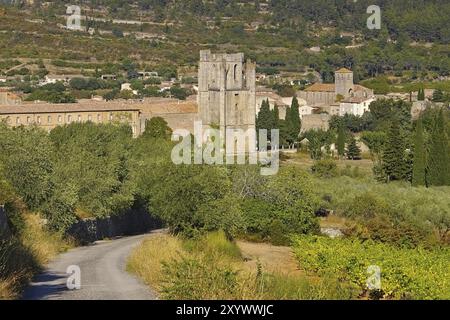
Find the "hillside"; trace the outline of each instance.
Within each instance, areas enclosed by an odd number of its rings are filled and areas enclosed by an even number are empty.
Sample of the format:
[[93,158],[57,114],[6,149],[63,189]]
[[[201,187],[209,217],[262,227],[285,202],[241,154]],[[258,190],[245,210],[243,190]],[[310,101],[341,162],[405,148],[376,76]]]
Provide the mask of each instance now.
[[[241,51],[258,62],[259,71],[269,73],[284,71],[304,72],[310,68],[319,71],[324,81],[332,81],[334,69],[343,66],[354,69],[356,81],[363,80],[385,74],[430,80],[448,76],[450,72],[449,47],[450,33],[445,26],[449,26],[450,4],[446,1],[380,1],[382,22],[382,30],[369,30],[365,23],[370,14],[365,13],[371,1],[359,1],[343,0],[314,2],[294,0],[270,1],[245,1],[223,0],[210,1],[148,0],[130,1],[84,1],[81,6],[82,26],[86,31],[77,32],[65,29],[67,1],[34,1],[30,6],[28,2],[12,1],[13,5],[2,6],[2,17],[0,21],[0,59],[49,59],[55,67],[55,60],[63,60],[72,72],[114,71],[118,62],[128,58],[151,69],[156,67],[175,70],[180,66],[196,65],[199,50],[207,48],[223,51]],[[16,64],[3,60],[0,64],[0,72],[6,73]],[[308,49],[313,47],[321,47],[320,53]],[[60,62],[57,71],[66,73]]]

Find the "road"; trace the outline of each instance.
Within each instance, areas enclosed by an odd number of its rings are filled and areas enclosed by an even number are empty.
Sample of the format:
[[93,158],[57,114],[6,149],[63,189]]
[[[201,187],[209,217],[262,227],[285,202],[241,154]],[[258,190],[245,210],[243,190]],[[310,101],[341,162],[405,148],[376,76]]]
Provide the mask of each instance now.
[[[77,248],[60,255],[48,265],[44,272],[36,277],[23,294],[23,300],[153,300],[157,297],[148,287],[126,271],[126,260],[134,246],[139,245],[144,238],[152,235],[148,234],[121,238],[107,241],[100,241],[90,246]],[[77,290],[69,290],[67,286],[69,275],[66,271],[69,266],[79,266],[81,287]]]

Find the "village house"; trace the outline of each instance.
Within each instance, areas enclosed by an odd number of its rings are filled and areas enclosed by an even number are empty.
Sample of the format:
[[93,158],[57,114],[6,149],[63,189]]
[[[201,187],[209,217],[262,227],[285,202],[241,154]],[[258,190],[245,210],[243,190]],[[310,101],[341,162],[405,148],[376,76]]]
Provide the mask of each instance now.
[[375,98],[352,97],[347,99],[346,99],[340,103],[340,111],[339,116],[343,116],[346,114],[350,114],[356,116],[362,116],[365,112],[369,112],[370,111],[369,107],[372,102],[375,101]]

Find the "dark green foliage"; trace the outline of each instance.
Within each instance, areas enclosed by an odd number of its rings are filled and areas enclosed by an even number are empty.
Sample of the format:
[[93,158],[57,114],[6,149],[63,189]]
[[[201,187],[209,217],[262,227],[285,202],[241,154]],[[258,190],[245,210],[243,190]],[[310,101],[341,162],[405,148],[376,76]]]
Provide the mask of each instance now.
[[373,117],[371,113],[366,113],[362,116],[357,116],[350,114],[346,114],[342,117],[335,115],[332,116],[329,123],[331,129],[338,131],[341,126],[346,130],[351,132],[356,133],[366,130],[373,130],[374,128]]
[[144,137],[158,138],[163,139],[169,140],[171,138],[172,134],[172,130],[164,119],[160,117],[155,117],[148,120],[146,121],[145,130],[143,134]]
[[425,99],[425,92],[423,88],[421,88],[420,90],[419,88],[418,95],[418,100],[420,101],[424,101]]
[[385,132],[377,131],[372,131],[374,132],[366,131],[368,132],[363,132],[361,135],[361,140],[367,145],[370,150],[371,153],[374,158],[378,158],[381,156],[387,136]]
[[348,144],[347,153],[347,155],[348,159],[355,160],[356,160],[360,159],[361,155],[361,151],[354,136],[352,135]]
[[4,124],[0,124],[0,130],[2,138],[0,141],[0,159],[5,177],[9,180],[12,186],[22,198],[29,208],[33,210],[37,209],[49,199],[52,191],[52,184],[51,179],[53,168],[53,164],[50,157],[54,151],[51,142],[43,131],[35,127],[26,128],[20,127],[13,130],[7,128]]
[[392,121],[391,126],[388,132],[387,139],[384,147],[382,159],[382,164],[385,176],[385,177],[388,182],[392,180],[401,180],[406,178],[408,169],[407,165],[406,154],[406,144],[402,135],[398,121]]
[[189,90],[182,88],[179,86],[174,86],[170,88],[170,94],[175,98],[181,100],[187,100],[185,99],[189,96],[190,92]]
[[290,139],[295,142],[299,141],[298,140],[298,137],[300,133],[301,126],[300,121],[299,108],[299,104],[297,99],[294,95],[291,106],[290,111],[289,117],[287,116],[285,121],[290,122],[290,126],[292,131],[290,135]]
[[427,180],[430,186],[439,186],[450,185],[450,148],[448,136],[448,131],[443,110],[440,110],[434,120],[434,125],[431,133],[429,146],[430,144],[428,163],[428,173]]
[[[242,194],[241,207],[248,237],[256,237],[260,240],[267,240],[276,242],[278,244],[289,244],[288,235],[293,234],[299,234],[317,232],[319,227],[316,219],[314,213],[318,206],[318,200],[312,193],[311,184],[313,183],[306,173],[295,168],[283,168],[277,176],[271,177],[266,181],[254,181],[254,183],[245,182],[244,186],[234,180],[233,185],[238,184],[240,189],[245,188],[246,192]],[[247,177],[245,181],[254,180]]]
[[391,122],[395,120],[399,123],[401,130],[409,130],[411,127],[411,104],[403,101],[402,100],[398,101],[382,99],[371,103],[370,108],[370,112],[373,118],[374,124],[374,130],[387,132],[389,130]]
[[439,89],[436,89],[433,94],[433,99],[432,97],[433,102],[443,102],[445,101],[445,97],[443,91]]
[[[205,228],[210,230],[207,213],[212,214],[213,208],[217,208],[215,202],[225,197],[230,192],[230,185],[225,168],[205,165],[199,166],[179,165],[167,164],[157,168],[154,173],[156,177],[150,193],[149,205],[150,212],[153,212],[165,222],[173,232],[182,234],[186,236],[195,236],[197,232]],[[201,210],[201,215],[197,212]]]
[[270,141],[271,135],[271,130],[276,128],[275,127],[276,123],[277,124],[279,119],[275,119],[276,113],[271,111],[270,108],[270,104],[268,100],[266,100],[262,102],[260,110],[257,116],[256,122],[256,126],[258,139],[259,139],[259,130],[263,129],[267,130],[267,139],[269,139]]
[[426,186],[426,163],[427,153],[425,143],[425,139],[423,129],[422,121],[420,119],[417,123],[416,128],[414,139],[414,158],[413,162],[412,183],[413,186]]
[[301,140],[305,139],[309,140],[307,144],[309,153],[310,153],[311,159],[316,160],[320,160],[323,155],[322,147],[326,150],[330,150],[330,145],[334,142],[335,138],[335,134],[331,131],[326,131],[319,129],[321,130],[310,130],[302,134]]
[[131,206],[134,200],[134,185],[130,178],[130,153],[132,145],[131,127],[120,125],[96,125],[92,123],[79,124],[74,123],[67,126],[55,128],[51,133],[50,137],[56,149],[54,159],[54,175],[53,182],[63,196],[68,199],[67,205],[71,206],[75,204],[78,209],[96,216],[105,216],[117,214]]

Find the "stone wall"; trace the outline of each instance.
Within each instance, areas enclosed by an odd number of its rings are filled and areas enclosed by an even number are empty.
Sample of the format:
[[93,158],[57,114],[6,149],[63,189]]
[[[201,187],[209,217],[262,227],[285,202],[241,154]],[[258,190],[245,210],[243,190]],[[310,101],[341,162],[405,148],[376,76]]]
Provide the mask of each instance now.
[[110,217],[82,220],[73,225],[67,232],[67,235],[71,237],[80,244],[88,244],[99,240],[121,236],[126,236],[140,234],[147,232],[153,229],[161,228],[162,224],[159,220],[153,217],[147,212],[144,210],[131,210],[122,214]]
[[10,232],[8,224],[8,222],[6,214],[4,210],[4,207],[0,205],[0,239],[5,238],[10,236]]

